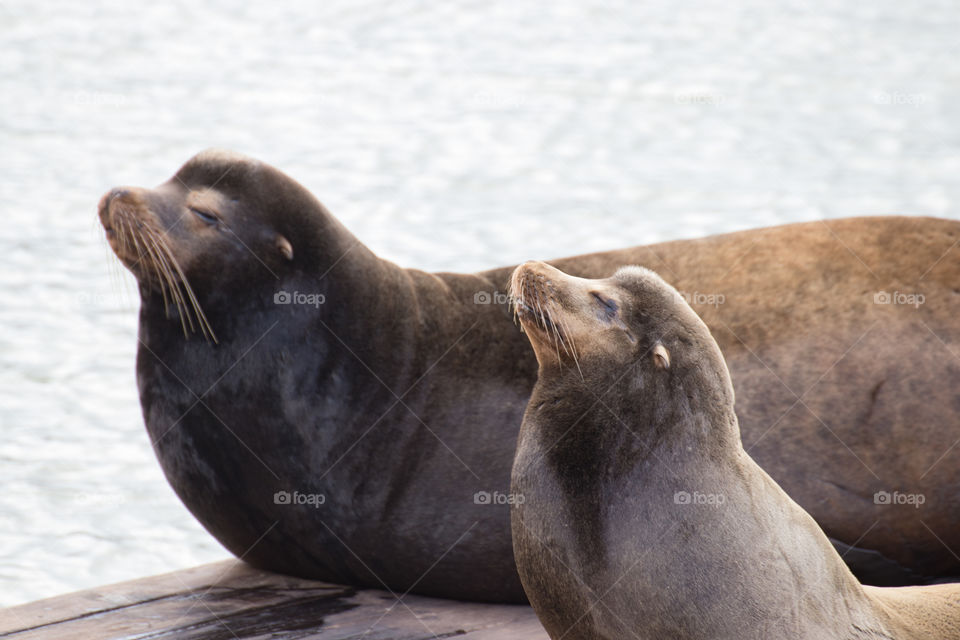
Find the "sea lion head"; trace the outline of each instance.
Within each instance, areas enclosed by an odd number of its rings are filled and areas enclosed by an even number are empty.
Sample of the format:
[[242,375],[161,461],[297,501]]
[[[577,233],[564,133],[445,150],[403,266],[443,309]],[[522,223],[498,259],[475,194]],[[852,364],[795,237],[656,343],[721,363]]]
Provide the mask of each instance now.
[[285,273],[316,262],[324,229],[333,220],[319,202],[302,186],[271,166],[235,153],[208,149],[187,161],[172,178],[155,188],[123,187],[113,188],[99,200],[99,217],[112,250],[137,279],[143,294],[160,294],[166,304],[177,309],[183,323],[212,337],[213,331],[203,312],[213,292],[223,300],[231,298],[238,307],[258,287],[272,290]]
[[627,381],[634,389],[649,388],[649,383],[666,386],[673,391],[709,390],[709,394],[732,407],[733,391],[727,368],[717,345],[707,327],[677,291],[654,272],[639,266],[622,267],[607,279],[588,279],[571,276],[543,262],[527,262],[516,269],[511,278],[511,296],[517,317],[535,352],[540,366],[540,381],[565,378],[604,390],[621,381]]

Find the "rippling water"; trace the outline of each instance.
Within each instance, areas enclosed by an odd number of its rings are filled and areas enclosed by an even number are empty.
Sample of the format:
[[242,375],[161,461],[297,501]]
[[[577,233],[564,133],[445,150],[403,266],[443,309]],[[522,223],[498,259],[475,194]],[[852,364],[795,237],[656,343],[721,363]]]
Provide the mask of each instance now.
[[467,271],[521,261],[778,223],[841,216],[904,213],[957,217],[960,189],[959,64],[960,7],[948,1],[800,2],[505,2],[246,2],[242,8],[214,0],[130,8],[125,2],[6,2],[0,4],[0,499],[0,606],[227,557],[179,503],[162,476],[142,426],[134,377],[137,296],[132,278],[113,261],[95,219],[96,200],[112,185],[161,183],[194,152],[213,145],[242,151],[279,166],[314,191],[343,222],[379,254],[409,267]]

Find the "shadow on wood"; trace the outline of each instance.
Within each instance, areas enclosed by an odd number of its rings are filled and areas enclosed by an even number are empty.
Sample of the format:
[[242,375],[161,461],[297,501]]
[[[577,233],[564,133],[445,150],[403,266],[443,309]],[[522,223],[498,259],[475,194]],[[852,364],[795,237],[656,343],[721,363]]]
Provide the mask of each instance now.
[[358,590],[348,587],[290,577],[257,570],[235,559],[185,570],[60,596],[0,611],[0,638],[14,640],[61,640],[65,638],[226,640],[279,639],[419,639],[463,636],[475,640],[547,640],[547,635],[528,606],[469,603],[409,595],[404,597],[377,590]]

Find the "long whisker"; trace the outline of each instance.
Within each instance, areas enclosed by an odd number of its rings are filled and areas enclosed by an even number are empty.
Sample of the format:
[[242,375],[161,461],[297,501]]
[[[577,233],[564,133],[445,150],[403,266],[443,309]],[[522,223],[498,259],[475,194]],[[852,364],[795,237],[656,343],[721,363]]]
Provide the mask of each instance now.
[[[129,302],[129,291],[122,287],[123,281],[121,275],[120,264],[118,261],[110,259],[115,254],[109,242],[104,242],[104,248],[109,266],[110,276],[112,288],[119,294]],[[127,242],[125,229],[117,218],[115,218],[114,236],[119,245],[121,251],[124,252]]]
[[[130,224],[127,211],[121,208],[120,215],[116,216],[116,221],[123,231],[121,248],[124,252],[128,251],[130,246],[134,248],[138,256],[137,264],[144,263],[146,257],[145,252],[146,246],[141,244],[137,228]],[[165,311],[167,307],[167,300],[164,294]]]
[[[130,240],[129,236],[130,232],[123,210],[115,218],[115,230],[121,249],[125,254],[130,249]],[[137,247],[138,254],[139,256],[139,247]]]
[[[569,343],[569,348],[567,352],[573,359],[579,373],[582,381],[585,381],[582,370],[579,364],[577,353],[577,350],[570,331],[564,328],[561,323],[557,322],[561,330],[558,334],[558,338],[562,340],[561,334],[565,334]],[[566,344],[564,349],[567,349]]]
[[177,279],[162,251],[157,246],[156,240],[151,233],[149,239],[152,244],[151,254],[154,256],[155,263],[158,267],[161,279],[166,285],[169,290],[171,297],[179,312],[182,313],[186,304],[180,291]]
[[136,256],[136,261],[127,267],[133,269],[138,264],[159,288],[163,300],[165,313],[169,315],[172,306],[176,307],[185,337],[200,330],[205,339],[218,343],[215,333],[181,267],[163,235],[148,221],[139,219],[138,210],[126,207],[122,202],[115,202],[112,223],[116,241],[117,254],[123,256]]
[[[195,332],[191,305],[181,288],[180,279],[171,264],[171,258],[168,257],[168,253],[160,245],[159,239],[154,236],[153,240],[156,245],[156,251],[164,266],[164,270],[176,299],[177,309],[181,316],[181,323],[189,326],[189,332]],[[184,330],[186,335],[187,330],[185,325]]]
[[546,316],[542,308],[540,298],[538,295],[535,299],[537,305],[538,315],[537,317],[538,325],[542,326],[545,331],[547,329],[546,320]]
[[[128,227],[127,221],[124,216],[118,216],[116,221],[125,231],[123,238],[125,243],[129,242],[136,250],[138,257],[138,263],[143,263],[149,255],[148,248],[145,243],[141,244],[138,231],[132,226]],[[165,294],[164,296],[165,308],[167,302]]]
[[147,227],[141,227],[141,235],[148,250],[154,266],[154,272],[163,289],[165,282],[171,298],[176,305],[185,337],[189,336],[187,324],[188,318],[184,318],[183,310],[185,305],[175,279],[168,266],[162,259],[162,255],[157,246],[153,230]]
[[185,337],[189,337],[188,326],[190,332],[194,332],[195,330],[189,306],[180,288],[180,281],[175,274],[168,258],[168,253],[161,249],[160,238],[156,233],[151,230],[150,239],[158,256],[163,265],[163,272],[164,276],[168,281],[176,303]]
[[[557,327],[553,320],[545,311],[541,311],[544,329],[547,329],[548,325],[551,330],[551,336],[553,340],[556,352],[557,360],[562,371],[562,359],[560,355],[560,347],[562,343]],[[540,306],[539,297],[538,299],[538,307]],[[564,348],[566,350],[565,345]]]
[[165,313],[169,314],[169,309],[168,294],[170,299],[180,310],[181,306],[181,302],[178,290],[174,279],[162,256],[156,247],[156,243],[152,231],[146,230],[141,234],[145,242],[145,246],[153,264],[155,273],[157,274],[164,300]]
[[167,283],[171,291],[173,297],[179,308],[181,303],[184,302],[176,282],[176,278],[164,254],[159,248],[155,231],[148,228],[144,234],[145,238],[149,240],[152,247],[151,254],[158,269],[159,273]]
[[514,305],[514,313],[515,319],[519,317],[519,309],[521,305],[529,309],[535,308],[535,323],[546,332],[555,349],[557,360],[562,369],[563,359],[561,355],[561,350],[572,358],[582,381],[585,379],[579,362],[578,351],[568,328],[560,318],[555,317],[553,302],[550,298],[544,299],[539,295],[533,295],[527,296],[527,291],[524,286],[519,293],[519,298]]
[[196,296],[186,277],[162,236],[158,236],[159,245],[165,252],[172,266],[179,275],[179,281],[183,286],[185,292],[189,298],[194,311],[196,314],[198,323],[204,335],[207,339],[211,339],[214,343],[218,343],[216,336],[196,297]]

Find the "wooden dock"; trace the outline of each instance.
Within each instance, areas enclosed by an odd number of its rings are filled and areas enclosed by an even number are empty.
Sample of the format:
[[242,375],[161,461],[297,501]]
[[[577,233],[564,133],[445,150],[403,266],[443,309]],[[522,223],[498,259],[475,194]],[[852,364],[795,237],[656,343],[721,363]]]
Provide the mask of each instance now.
[[300,579],[257,570],[235,559],[185,570],[60,596],[0,610],[0,638],[14,640],[120,639],[250,640],[311,639],[421,639],[463,636],[469,640],[547,640],[547,635],[529,606],[468,603],[348,587]]

